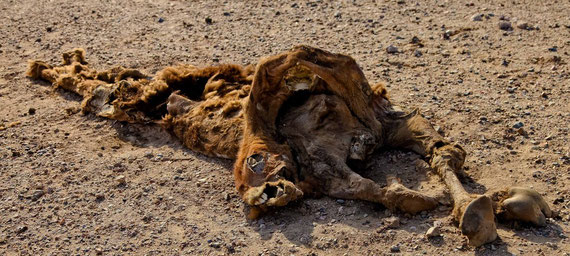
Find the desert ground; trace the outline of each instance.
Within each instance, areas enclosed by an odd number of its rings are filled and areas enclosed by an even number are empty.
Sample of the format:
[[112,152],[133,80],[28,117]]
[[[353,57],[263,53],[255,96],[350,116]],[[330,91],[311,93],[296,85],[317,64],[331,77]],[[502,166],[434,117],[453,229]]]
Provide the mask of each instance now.
[[[221,1],[135,0],[131,1],[5,0],[0,1],[0,214],[0,255],[413,255],[570,255],[570,31],[570,1],[338,1]],[[410,188],[442,196],[441,207],[415,216],[390,211],[378,204],[329,198],[307,198],[270,212],[256,221],[245,218],[246,207],[233,187],[232,161],[207,157],[185,149],[177,139],[157,126],[122,123],[79,113],[80,97],[26,77],[27,60],[38,59],[59,65],[62,52],[78,47],[85,48],[90,66],[102,70],[118,65],[139,69],[150,75],[169,65],[185,63],[203,66],[226,63],[255,64],[260,57],[285,51],[300,43],[354,56],[371,83],[385,82],[392,101],[407,109],[418,109],[449,139],[462,145],[468,153],[463,184],[470,193],[481,193],[510,186],[528,186],[540,192],[557,214],[542,228],[518,223],[498,224],[498,240],[475,249],[469,246],[449,215],[452,207],[442,183],[417,154],[391,149],[377,152],[361,173],[384,184],[386,174],[395,174]],[[440,225],[441,236],[427,238],[425,232],[434,225]]]

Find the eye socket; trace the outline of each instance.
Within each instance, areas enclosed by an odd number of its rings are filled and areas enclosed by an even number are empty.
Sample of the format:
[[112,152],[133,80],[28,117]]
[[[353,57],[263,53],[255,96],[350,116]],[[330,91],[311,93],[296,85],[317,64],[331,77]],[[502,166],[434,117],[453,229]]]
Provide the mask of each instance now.
[[250,170],[255,173],[262,173],[266,163],[264,158],[263,155],[259,154],[256,153],[248,157],[246,160],[247,165]]

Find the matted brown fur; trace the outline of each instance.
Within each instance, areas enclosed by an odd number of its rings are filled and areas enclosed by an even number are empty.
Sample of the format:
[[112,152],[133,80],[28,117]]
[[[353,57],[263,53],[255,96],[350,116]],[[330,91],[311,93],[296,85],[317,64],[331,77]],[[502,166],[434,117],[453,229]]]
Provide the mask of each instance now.
[[492,241],[497,237],[494,219],[495,214],[502,220],[520,220],[543,226],[545,217],[553,216],[548,206],[536,191],[523,188],[512,188],[487,195],[473,195],[466,192],[457,178],[465,160],[466,152],[458,145],[452,144],[435,131],[429,122],[416,111],[404,112],[390,102],[386,90],[382,84],[370,86],[361,69],[351,57],[305,46],[298,46],[287,52],[264,58],[256,66],[222,65],[202,68],[190,65],[167,67],[151,78],[137,70],[117,67],[104,71],[97,71],[87,66],[83,49],[77,49],[64,53],[62,65],[53,66],[41,61],[29,62],[28,76],[51,82],[54,88],[61,88],[83,96],[82,111],[121,121],[160,124],[181,139],[188,148],[207,155],[235,159],[234,174],[236,188],[245,202],[253,207],[251,218],[269,207],[282,206],[305,195],[322,194],[340,198],[365,200],[380,203],[393,210],[398,209],[411,214],[436,207],[436,199],[405,187],[399,183],[397,178],[390,177],[385,188],[370,180],[362,177],[351,169],[348,162],[363,161],[378,148],[387,146],[411,150],[426,158],[448,188],[454,201],[453,213],[463,234],[476,246]]
[[[42,61],[30,61],[27,75],[35,79],[41,79],[52,83],[54,88],[61,88],[83,96],[82,109],[83,113],[92,113],[107,118],[134,123],[159,123],[172,132],[183,141],[184,145],[193,150],[207,155],[235,159],[242,136],[243,118],[242,108],[251,86],[253,68],[236,65],[223,65],[201,68],[190,65],[179,65],[165,68],[157,73],[152,79],[137,70],[118,67],[102,71],[97,71],[88,67],[82,49],[75,49],[64,54],[62,65],[54,67]],[[183,104],[193,106],[187,111],[181,112],[172,107],[169,113],[167,103],[176,99],[173,95],[178,95]]]

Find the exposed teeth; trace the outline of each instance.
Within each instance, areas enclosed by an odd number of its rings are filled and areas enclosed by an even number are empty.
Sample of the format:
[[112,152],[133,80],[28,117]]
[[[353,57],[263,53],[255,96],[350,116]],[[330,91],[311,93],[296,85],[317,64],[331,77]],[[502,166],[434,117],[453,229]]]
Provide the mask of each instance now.
[[255,205],[259,205],[263,204],[267,201],[268,197],[266,193],[264,193],[256,200]]
[[283,195],[283,189],[279,188],[278,189],[276,193],[276,197],[278,198]]

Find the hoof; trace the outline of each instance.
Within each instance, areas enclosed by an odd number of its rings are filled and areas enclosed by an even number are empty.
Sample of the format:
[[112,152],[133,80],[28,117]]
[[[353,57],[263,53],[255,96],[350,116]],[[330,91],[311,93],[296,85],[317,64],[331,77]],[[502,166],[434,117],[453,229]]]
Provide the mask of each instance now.
[[477,247],[486,243],[494,241],[497,237],[496,227],[494,217],[494,213],[491,199],[483,194],[469,203],[466,207],[461,217],[459,227],[463,235],[468,237],[470,245]]
[[508,198],[502,202],[502,217],[509,220],[517,220],[530,223],[539,226],[544,226],[546,223],[546,217],[552,217],[552,211],[539,193],[534,190],[525,188],[514,187],[509,189],[508,194]]

